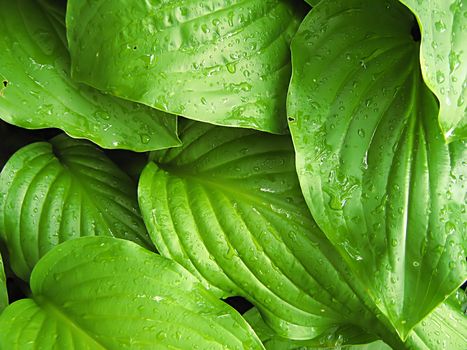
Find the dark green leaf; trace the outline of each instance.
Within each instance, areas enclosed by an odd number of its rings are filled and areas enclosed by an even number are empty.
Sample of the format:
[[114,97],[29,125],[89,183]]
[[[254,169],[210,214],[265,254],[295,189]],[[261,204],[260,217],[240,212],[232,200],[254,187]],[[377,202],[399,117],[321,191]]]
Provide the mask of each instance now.
[[69,0],[67,12],[67,25],[71,56],[73,76],[80,81],[117,96],[149,105],[160,110],[215,124],[238,127],[247,127],[281,134],[287,130],[285,104],[287,87],[290,79],[290,55],[289,44],[302,18],[302,6],[293,1],[285,0],[191,0],[179,2],[157,0],[149,2],[119,0],[92,2]]
[[406,338],[412,328],[426,316],[464,281],[467,274],[465,259],[466,231],[466,208],[467,148],[465,142],[456,142],[446,145],[437,123],[438,108],[435,98],[423,83],[418,62],[419,46],[411,37],[412,19],[410,12],[396,1],[349,0],[344,2],[327,0],[310,12],[292,43],[293,73],[288,102],[290,127],[297,155],[297,169],[306,200],[316,221],[341,254],[374,303],[391,322],[402,338]]
[[70,139],[63,134],[49,141],[31,144],[18,151],[8,162],[0,175],[0,233],[5,241],[9,252],[12,269],[22,279],[27,280],[32,269],[41,256],[61,242],[81,236],[96,235],[109,235],[129,239],[146,246],[151,247],[145,227],[140,215],[136,198],[136,186],[130,178],[119,169],[96,147],[88,142]]
[[182,267],[131,242],[107,237],[86,237],[66,242],[51,251],[39,261],[32,273],[30,282],[33,295],[30,299],[24,299],[11,304],[0,317],[0,348],[14,350],[65,349],[69,350],[88,349],[188,349],[263,349],[262,345],[244,319],[230,307],[210,294]]
[[437,95],[440,105],[439,120],[445,139],[449,142],[467,137],[467,2],[463,0],[446,1],[432,0],[419,1],[413,0],[399,0],[415,13],[420,25],[422,34],[422,39],[420,60],[423,76],[427,85]]
[[34,1],[22,0],[12,1],[1,0],[0,27],[2,38],[0,42],[0,118],[12,124],[28,129],[51,128],[60,128],[72,137],[89,139],[105,148],[124,148],[136,151],[144,151],[165,148],[180,145],[176,133],[176,118],[150,108],[103,94],[96,90],[73,82],[69,76],[69,56],[59,33],[64,33],[64,28]]

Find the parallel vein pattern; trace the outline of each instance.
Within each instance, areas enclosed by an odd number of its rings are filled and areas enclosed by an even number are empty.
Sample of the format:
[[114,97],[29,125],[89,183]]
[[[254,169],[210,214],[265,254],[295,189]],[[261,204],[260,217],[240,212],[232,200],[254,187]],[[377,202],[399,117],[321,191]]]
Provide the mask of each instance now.
[[95,349],[117,350],[126,349],[191,349],[222,350],[264,349],[252,330],[237,312],[207,292],[194,277],[179,265],[130,242],[107,237],[86,237],[66,242],[49,253],[36,265],[31,276],[32,297],[13,303],[0,317],[0,347],[13,350],[64,349],[70,350]]
[[262,134],[254,131],[229,129],[196,123],[185,123],[181,129],[182,148],[156,153],[153,162],[147,165],[141,176],[139,188],[139,201],[150,235],[161,254],[177,261],[197,276],[205,286],[223,297],[237,295],[245,297],[257,306],[271,327],[284,336],[301,339],[313,338],[335,324],[374,322],[372,317],[354,294],[334,265],[340,264],[334,251],[309,214],[301,193],[294,167],[293,149],[289,138]]
[[47,12],[35,1],[21,0],[12,2],[0,0],[0,30],[2,37],[0,44],[0,119],[14,125],[29,129],[60,128],[72,137],[88,139],[105,148],[117,148],[130,149],[139,152],[166,148],[180,145],[176,132],[177,122],[175,117],[138,104],[107,95],[89,87],[75,82],[70,77],[70,58],[66,47],[65,28],[57,19],[58,13],[47,6]]
[[437,121],[438,108],[435,98],[423,83],[418,62],[418,44],[411,39],[412,20],[409,11],[395,1],[378,2],[357,0],[342,2],[329,0],[321,3],[306,18],[292,44],[293,74],[288,102],[289,123],[297,155],[297,169],[306,200],[316,221],[347,262],[352,271],[367,288],[370,297],[404,339],[414,327],[466,279],[465,247],[467,240],[465,225],[467,220],[466,207],[467,148],[465,142],[459,141],[446,145]]
[[38,260],[53,247],[64,241],[81,236],[96,235],[108,235],[131,240],[147,247],[151,246],[136,200],[136,186],[131,179],[118,168],[95,146],[85,141],[79,141],[60,135],[49,142],[34,143],[23,148],[13,155],[0,175],[0,233],[9,250],[12,267],[15,273],[26,281],[32,269]]
[[162,0],[139,2],[125,0],[99,1],[72,1],[68,3],[67,20],[73,75],[78,80],[120,97],[143,103],[163,111],[219,125],[252,128],[281,134],[287,131],[285,104],[286,92],[291,73],[289,44],[302,18],[303,7],[296,2],[287,0],[221,0],[196,0],[172,1]]

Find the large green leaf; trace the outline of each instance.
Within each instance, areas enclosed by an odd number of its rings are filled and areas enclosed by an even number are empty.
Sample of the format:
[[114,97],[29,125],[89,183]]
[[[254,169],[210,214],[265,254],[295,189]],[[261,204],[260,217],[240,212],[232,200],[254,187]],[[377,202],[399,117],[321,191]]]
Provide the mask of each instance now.
[[467,137],[467,2],[463,0],[427,0],[423,1],[409,0],[399,0],[414,12],[420,24],[422,36],[420,59],[423,76],[427,85],[436,95],[440,103],[439,122],[444,134],[445,139],[449,142]]
[[6,285],[6,278],[4,269],[3,265],[3,261],[1,255],[0,256],[0,314],[1,314],[8,304],[8,295]]
[[321,3],[309,13],[292,43],[293,74],[288,101],[289,124],[296,149],[297,169],[304,194],[315,220],[345,259],[357,279],[366,286],[368,295],[394,326],[404,340],[412,328],[461,284],[467,276],[465,257],[466,231],[466,207],[467,148],[464,141],[446,145],[437,122],[438,107],[435,98],[423,83],[418,62],[419,44],[411,38],[412,18],[410,12],[396,1],[349,0],[344,2],[327,0]]
[[139,212],[136,195],[136,186],[133,181],[110,161],[102,152],[89,142],[70,139],[63,134],[49,141],[31,144],[16,152],[5,166],[0,176],[0,235],[5,240],[9,252],[12,269],[22,279],[27,280],[32,269],[38,260],[53,247],[63,241],[81,236],[96,235],[109,235],[132,240],[147,247],[151,246],[145,227]]
[[174,2],[165,0],[146,1],[110,0],[97,2],[93,1],[69,0],[67,11],[67,32],[72,60],[72,73],[74,78],[117,96],[140,102],[164,111],[215,124],[238,127],[247,127],[281,134],[287,130],[285,104],[287,88],[291,73],[289,44],[302,18],[301,5],[291,0],[187,0]]
[[63,243],[41,259],[34,269],[30,279],[32,298],[18,301],[9,306],[0,317],[0,348],[13,350],[56,349],[76,350],[80,349],[188,349],[236,349],[263,349],[260,341],[242,317],[229,306],[217,299],[203,288],[198,281],[179,265],[130,242],[107,237],[85,237]]
[[2,38],[0,42],[0,118],[12,124],[29,129],[50,128],[60,128],[72,137],[89,139],[105,148],[123,148],[139,151],[159,149],[179,145],[179,141],[176,134],[176,117],[159,112],[147,107],[106,95],[86,86],[75,83],[69,76],[69,68],[70,62],[67,50],[61,38],[66,30],[34,1],[25,0],[13,1],[1,0],[0,27]]
[[[462,305],[466,300],[464,291],[460,290],[437,308],[411,332],[406,342],[400,348],[423,350],[442,349],[447,350],[464,348],[467,343],[467,324]],[[294,350],[331,349],[363,350],[390,349],[386,344],[380,341],[369,342],[375,339],[354,327],[343,327],[332,329],[315,339],[300,341],[281,338],[265,323],[257,309],[253,308],[243,316],[253,328],[262,341],[267,350]]]
[[289,137],[264,134],[252,130],[225,128],[193,122],[181,125],[182,148],[155,153],[153,162],[147,165],[141,176],[139,188],[139,200],[144,219],[153,240],[161,254],[177,261],[197,276],[207,287],[222,297],[236,295],[245,297],[257,306],[270,326],[283,336],[299,339],[311,339],[336,325],[357,324],[374,332],[379,322],[365,307],[344,280],[346,271],[340,272],[341,259],[311,218],[301,193],[295,169],[293,147]]

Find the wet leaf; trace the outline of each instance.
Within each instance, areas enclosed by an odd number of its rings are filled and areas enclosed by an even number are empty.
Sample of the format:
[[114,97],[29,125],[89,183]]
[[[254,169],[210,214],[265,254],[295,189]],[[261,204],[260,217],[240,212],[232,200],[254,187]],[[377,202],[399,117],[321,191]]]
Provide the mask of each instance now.
[[322,3],[309,13],[292,43],[293,75],[288,101],[289,123],[297,155],[297,169],[304,195],[315,220],[346,261],[355,276],[367,289],[368,296],[405,340],[411,329],[464,282],[467,275],[465,258],[466,234],[466,208],[467,148],[464,140],[446,144],[437,122],[438,109],[436,99],[424,84],[420,72],[418,56],[420,45],[412,40],[411,31],[413,22],[410,12],[396,1],[329,1]]
[[176,133],[177,121],[175,117],[141,105],[103,94],[96,90],[73,81],[69,75],[70,58],[63,41],[65,30],[57,19],[58,13],[44,10],[34,1],[21,0],[12,2],[3,0],[0,3],[2,10],[0,14],[0,30],[2,37],[0,44],[0,118],[9,123],[28,129],[59,128],[72,137],[88,139],[105,148],[122,148],[140,152],[171,147],[180,145]]
[[66,242],[52,250],[38,262],[32,273],[30,282],[32,293],[31,298],[20,300],[10,305],[0,317],[0,347],[13,350],[40,349],[145,349],[184,349],[191,350],[197,347],[208,350],[235,349],[263,349],[262,345],[246,322],[233,309],[210,294],[184,269],[176,263],[151,252],[131,242],[108,237],[85,237]]
[[226,0],[218,1],[192,0],[175,3],[161,0],[141,2],[118,0],[96,2],[70,0],[67,9],[67,25],[71,56],[73,77],[92,86],[120,97],[143,103],[163,111],[214,124],[258,129],[275,133],[287,132],[285,104],[286,92],[290,77],[290,55],[289,44],[303,16],[301,2],[285,0]]
[[33,143],[21,149],[10,158],[0,175],[0,236],[5,242],[9,252],[11,267],[18,276],[27,281],[34,266],[45,253],[55,246],[64,241],[82,236],[97,235],[108,235],[131,240],[147,247],[152,247],[140,214],[136,198],[136,184],[105,156],[103,152],[89,142],[70,139],[64,135],[60,135],[47,142]]

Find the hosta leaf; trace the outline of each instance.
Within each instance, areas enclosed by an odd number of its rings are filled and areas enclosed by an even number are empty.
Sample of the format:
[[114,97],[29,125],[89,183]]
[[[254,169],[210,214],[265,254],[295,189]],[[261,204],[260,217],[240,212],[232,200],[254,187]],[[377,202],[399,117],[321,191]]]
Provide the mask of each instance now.
[[216,127],[211,125],[192,122],[181,125],[181,136],[184,147],[154,154],[154,162],[149,163],[142,173],[139,186],[139,200],[144,219],[151,237],[161,254],[177,261],[197,276],[209,288],[221,296],[241,295],[258,307],[270,326],[284,336],[300,339],[314,338],[335,324],[365,324],[370,328],[378,323],[360,302],[336,268],[340,261],[337,254],[312,219],[301,194],[294,165],[293,148],[289,137],[264,134],[251,130]]
[[172,349],[263,349],[262,345],[252,330],[236,311],[207,292],[194,277],[179,265],[147,250],[131,242],[108,237],[86,237],[66,242],[54,249],[41,259],[34,269],[30,281],[32,297],[18,301],[9,306],[0,317],[0,348],[13,350],[46,349]]
[[418,350],[445,349],[445,350],[456,349],[463,349],[467,343],[467,324],[464,307],[467,300],[465,296],[465,291],[459,290],[452,295],[442,304],[435,309],[429,316],[416,326],[414,330],[409,336],[407,340],[407,347],[411,349]]
[[0,256],[0,314],[1,314],[8,304],[8,297],[6,285],[6,278],[4,269],[3,265],[3,261],[1,255]]
[[418,64],[418,45],[411,37],[412,20],[410,12],[396,1],[353,0],[344,2],[327,0],[310,12],[292,43],[293,73],[288,102],[289,123],[297,155],[297,169],[306,200],[316,221],[337,248],[359,281],[368,288],[368,295],[394,326],[404,340],[412,328],[461,284],[467,276],[465,260],[466,228],[467,217],[465,208],[467,167],[467,148],[464,141],[446,145],[437,122],[437,102],[423,83]]
[[0,45],[0,118],[12,124],[29,129],[52,128],[60,128],[72,137],[89,139],[105,148],[123,148],[139,151],[159,149],[179,145],[179,141],[176,134],[176,118],[150,108],[103,94],[89,87],[73,82],[69,76],[69,68],[70,62],[67,50],[57,30],[65,31],[56,19],[52,19],[35,1],[20,0],[15,2],[0,0],[0,30],[2,37]]
[[302,8],[297,2],[286,0],[223,0],[145,1],[111,0],[97,2],[76,0],[69,0],[67,11],[67,32],[72,60],[72,71],[74,78],[117,96],[140,102],[164,111],[215,124],[238,127],[247,127],[281,134],[287,130],[285,106],[286,93],[291,73],[289,44],[302,18]]
[[[266,349],[271,350],[303,350],[319,348],[331,349],[343,347],[347,349],[349,345],[358,344],[367,344],[377,339],[374,335],[370,335],[356,327],[352,326],[332,327],[319,336],[309,340],[293,340],[280,337],[265,323],[257,308],[253,308],[243,315],[245,319],[252,327],[263,343]],[[385,345],[387,349],[389,347]]]
[[[460,290],[438,307],[411,332],[405,344],[399,345],[398,348],[420,350],[443,349],[447,350],[464,348],[467,341],[467,324],[461,303],[466,301],[464,291]],[[266,325],[257,309],[253,308],[243,316],[253,328],[262,341],[267,350],[281,350],[294,349],[307,350],[327,348],[332,349],[365,350],[392,349],[381,341],[372,341],[375,337],[366,334],[357,328],[350,326],[331,329],[315,339],[299,341],[282,338],[275,334],[273,330]]]
[[136,198],[136,185],[98,149],[88,142],[70,139],[63,134],[49,141],[31,144],[18,151],[8,162],[0,175],[0,233],[5,241],[9,251],[12,269],[22,279],[27,280],[32,269],[41,256],[61,242],[81,236],[96,235],[109,235],[132,240],[147,247],[151,247],[145,227],[140,215]]
[[444,1],[436,0],[399,0],[415,13],[420,25],[422,36],[420,59],[423,76],[427,85],[436,95],[440,103],[439,122],[445,138],[449,142],[467,137],[467,19],[467,2],[463,0]]

